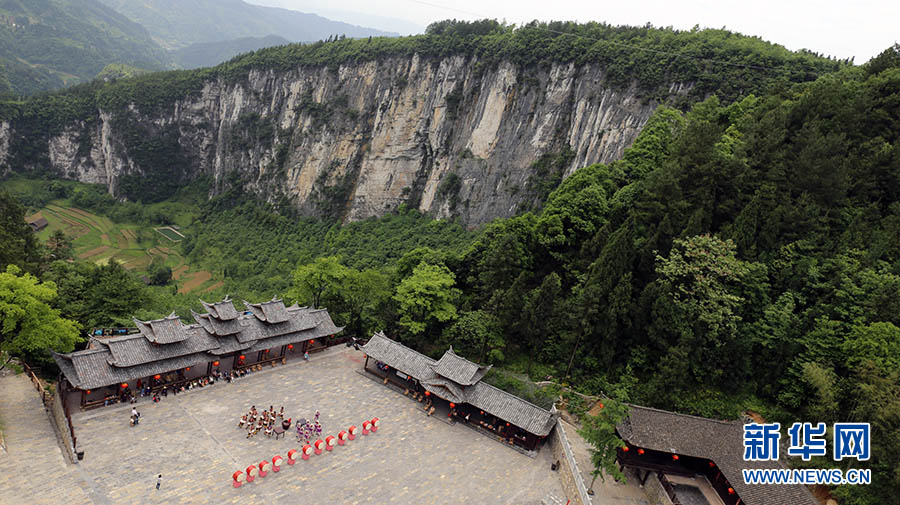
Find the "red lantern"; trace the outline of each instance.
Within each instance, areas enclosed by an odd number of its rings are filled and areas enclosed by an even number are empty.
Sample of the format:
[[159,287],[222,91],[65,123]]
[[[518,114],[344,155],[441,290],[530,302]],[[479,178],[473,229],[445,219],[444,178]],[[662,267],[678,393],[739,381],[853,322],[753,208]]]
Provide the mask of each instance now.
[[673,454],[672,457],[673,460],[675,461],[679,460],[679,456],[677,454]]
[[731,495],[735,494],[734,488],[730,487],[728,489],[728,494]]
[[711,461],[708,463],[710,468],[715,467],[715,463]]
[[482,411],[484,410],[480,411],[480,413],[483,417],[484,414],[484,411]]
[[449,404],[450,408],[454,408],[456,407],[455,403],[452,402]]
[[218,367],[219,365],[219,361],[215,361],[213,362],[213,366],[214,366]]
[[599,403],[599,408],[602,409],[604,408],[604,404],[603,403]]
[[425,396],[430,396],[431,393],[428,391],[426,391],[425,394]]
[[184,370],[189,371],[190,369],[190,367],[188,367]]
[[315,340],[311,340],[309,341],[310,345],[311,345],[315,343]]
[[645,453],[644,449],[638,449],[638,451],[637,451],[639,455],[643,455]]
[[91,390],[87,390],[86,393],[86,394],[90,395],[91,394]]
[[509,427],[510,425],[509,421],[508,423],[507,421],[506,426]]
[[124,389],[128,387],[128,384],[126,383],[122,383],[120,387]]
[[245,356],[244,355],[240,355],[239,358],[239,360],[243,361],[245,358]]
[[265,349],[263,352],[267,354],[267,352],[268,354],[270,350],[269,349]]
[[159,374],[157,374],[153,376],[154,379],[159,380],[161,377],[161,375]]
[[292,350],[294,346],[291,344],[290,344],[286,347],[290,350]]
[[630,450],[628,446],[626,446],[622,448],[623,452],[629,452]]

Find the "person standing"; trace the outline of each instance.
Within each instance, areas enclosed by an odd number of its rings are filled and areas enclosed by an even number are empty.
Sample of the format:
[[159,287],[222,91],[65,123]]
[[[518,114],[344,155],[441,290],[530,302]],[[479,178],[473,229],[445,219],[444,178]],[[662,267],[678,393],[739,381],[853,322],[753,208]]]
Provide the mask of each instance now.
[[140,414],[137,412],[136,407],[133,407],[132,410],[132,416],[134,419],[134,423],[135,425],[139,424],[139,418]]
[[161,485],[161,473],[160,475],[159,473],[158,478],[156,485],[156,490],[159,490]]

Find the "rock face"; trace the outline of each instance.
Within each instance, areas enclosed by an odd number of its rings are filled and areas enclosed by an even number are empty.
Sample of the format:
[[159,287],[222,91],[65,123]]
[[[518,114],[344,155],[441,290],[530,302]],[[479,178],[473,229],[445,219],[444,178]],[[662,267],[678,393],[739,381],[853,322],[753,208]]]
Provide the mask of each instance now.
[[[603,68],[570,64],[525,68],[510,63],[488,66],[472,55],[425,59],[414,55],[333,67],[300,67],[290,71],[254,70],[240,80],[208,80],[201,91],[146,111],[133,105],[126,110],[98,110],[93,121],[67,125],[47,142],[49,164],[64,177],[107,185],[113,195],[134,198],[133,181],[160,177],[181,182],[207,174],[216,182],[210,194],[218,192],[238,174],[246,189],[277,205],[293,205],[305,214],[356,220],[381,215],[405,203],[437,217],[458,216],[467,226],[477,226],[498,217],[510,216],[538,202],[548,186],[581,166],[616,160],[632,142],[659,103],[638,98],[635,91],[606,87]],[[0,121],[0,166],[8,156],[14,127]],[[671,96],[687,93],[689,85],[672,84]],[[34,168],[6,166],[7,171]]]

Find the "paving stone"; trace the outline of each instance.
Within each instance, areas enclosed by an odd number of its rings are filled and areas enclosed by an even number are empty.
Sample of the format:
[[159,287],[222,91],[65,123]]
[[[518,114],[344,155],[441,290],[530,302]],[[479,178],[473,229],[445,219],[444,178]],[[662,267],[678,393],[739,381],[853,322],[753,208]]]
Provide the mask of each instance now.
[[[487,502],[502,504],[536,504],[549,492],[563,496],[556,473],[550,471],[550,449],[542,450],[536,458],[526,456],[459,425],[451,425],[419,413],[420,404],[356,373],[362,366],[362,353],[341,347],[313,357],[309,362],[297,362],[253,374],[229,384],[223,383],[165,398],[160,403],[140,402],[141,424],[129,427],[130,405],[109,407],[76,414],[73,419],[80,450],[85,451],[85,459],[77,466],[87,479],[70,478],[76,499],[64,503],[112,503],[159,504],[182,503],[348,503],[449,504]],[[281,470],[236,489],[231,486],[231,473],[301,446],[292,431],[279,441],[258,435],[248,440],[236,422],[253,404],[259,409],[284,405],[287,417],[312,419],[318,408],[324,437],[377,416],[383,421],[378,431],[291,466],[284,463]],[[155,490],[156,475],[163,473],[161,490]]]

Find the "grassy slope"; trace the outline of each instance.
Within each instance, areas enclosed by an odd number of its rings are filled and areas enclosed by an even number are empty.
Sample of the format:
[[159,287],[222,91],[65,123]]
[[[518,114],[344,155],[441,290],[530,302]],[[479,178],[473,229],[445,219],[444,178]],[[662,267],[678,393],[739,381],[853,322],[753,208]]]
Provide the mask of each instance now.
[[[147,274],[147,268],[154,259],[161,260],[175,272],[176,282],[181,293],[213,292],[224,284],[211,273],[189,264],[186,258],[181,254],[179,245],[155,230],[156,226],[132,223],[116,223],[107,217],[76,208],[68,199],[55,199],[39,209],[32,209],[28,218],[44,216],[50,224],[36,235],[43,243],[57,230],[61,230],[73,239],[73,253],[77,261],[89,261],[100,265],[114,259],[139,275]],[[16,177],[3,181],[3,188],[14,194],[30,194],[46,182]],[[174,221],[185,227],[198,214],[198,208],[182,200],[177,207],[178,212],[174,214]]]

